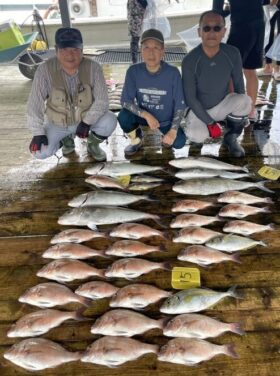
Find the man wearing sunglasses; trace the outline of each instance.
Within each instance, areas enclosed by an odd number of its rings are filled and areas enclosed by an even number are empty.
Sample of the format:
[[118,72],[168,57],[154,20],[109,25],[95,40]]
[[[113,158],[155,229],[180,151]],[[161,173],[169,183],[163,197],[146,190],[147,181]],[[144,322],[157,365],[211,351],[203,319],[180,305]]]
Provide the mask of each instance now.
[[[239,49],[242,59],[243,69],[246,80],[246,91],[252,100],[252,107],[249,116],[250,121],[255,122],[257,119],[257,113],[255,106],[258,90],[258,79],[256,69],[262,67],[263,63],[263,55],[265,28],[263,5],[264,0],[229,0],[230,10],[230,16],[231,24],[230,31],[227,43],[236,47]],[[213,9],[225,15],[223,7],[224,7],[225,0],[213,0]]]
[[225,34],[225,21],[223,16],[217,12],[213,11],[207,11],[202,14],[199,21],[199,26],[198,33],[201,39],[202,43],[187,54],[184,58],[182,64],[182,70],[183,86],[186,104],[189,108],[186,118],[186,127],[185,132],[190,141],[198,143],[203,143],[208,137],[217,138],[222,136],[222,131],[219,121],[226,121],[226,130],[224,136],[223,143],[228,149],[231,156],[238,157],[243,157],[245,154],[244,150],[239,144],[237,140],[248,120],[248,115],[251,109],[251,99],[245,93],[242,69],[242,63],[240,54],[237,48],[221,42]]

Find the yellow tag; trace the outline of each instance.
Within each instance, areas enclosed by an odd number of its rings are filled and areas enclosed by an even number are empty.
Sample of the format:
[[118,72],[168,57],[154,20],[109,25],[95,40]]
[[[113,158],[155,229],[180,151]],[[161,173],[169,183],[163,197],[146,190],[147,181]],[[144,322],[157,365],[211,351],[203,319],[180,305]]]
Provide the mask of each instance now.
[[181,267],[174,267],[172,270],[172,279],[171,283],[173,288],[176,289],[183,289],[196,287],[200,287],[200,273],[199,269],[195,268]]
[[125,187],[127,187],[129,185],[131,177],[130,175],[125,175],[127,176],[118,176],[117,178],[118,182],[119,182]]
[[275,180],[279,179],[280,175],[280,170],[278,169],[273,168],[268,166],[263,166],[258,170],[258,174],[263,177],[267,179],[274,180]]

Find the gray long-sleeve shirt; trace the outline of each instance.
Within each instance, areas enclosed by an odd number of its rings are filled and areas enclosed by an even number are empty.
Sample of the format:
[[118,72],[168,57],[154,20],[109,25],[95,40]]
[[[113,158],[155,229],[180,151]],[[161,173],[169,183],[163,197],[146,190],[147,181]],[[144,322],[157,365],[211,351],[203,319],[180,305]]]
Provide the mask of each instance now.
[[214,57],[210,58],[204,52],[201,44],[194,49],[184,57],[182,64],[182,72],[183,86],[186,104],[195,114],[198,118],[206,124],[209,124],[214,121],[209,115],[206,110],[213,107],[222,101],[229,92],[229,86],[231,79],[233,84],[234,92],[243,94],[245,93],[241,57],[238,49],[232,46],[221,43],[219,52]]
[[[52,78],[45,63],[44,63],[37,68],[33,82],[27,105],[27,125],[34,135],[44,135],[45,133],[44,127],[45,117],[45,102],[52,90]],[[89,83],[92,88],[92,94],[94,99],[93,103],[83,118],[83,121],[88,124],[95,124],[98,119],[108,111],[109,107],[108,92],[101,66],[97,62],[93,61],[91,63],[91,73]],[[69,91],[72,95],[75,93],[79,82],[78,71],[75,75],[70,76],[62,70],[62,74]]]

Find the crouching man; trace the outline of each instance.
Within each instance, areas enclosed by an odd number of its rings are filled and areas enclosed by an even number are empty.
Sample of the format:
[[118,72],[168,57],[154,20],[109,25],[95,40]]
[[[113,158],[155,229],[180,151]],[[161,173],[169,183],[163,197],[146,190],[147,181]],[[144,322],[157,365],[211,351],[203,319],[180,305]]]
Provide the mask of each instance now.
[[82,36],[79,30],[74,28],[59,28],[55,34],[56,56],[42,63],[36,71],[28,101],[27,116],[27,123],[33,134],[29,149],[36,159],[44,159],[54,155],[61,146],[65,156],[73,152],[75,148],[74,137],[87,138],[87,151],[96,161],[106,161],[106,153],[100,148],[100,144],[110,136],[115,129],[117,124],[116,116],[109,111],[109,103],[107,89],[102,70],[99,64],[90,59],[83,57],[83,43]]
[[245,94],[241,57],[238,49],[234,47],[221,42],[226,30],[224,17],[217,12],[213,11],[206,11],[200,17],[198,33],[201,38],[202,43],[185,56],[182,63],[182,68],[183,88],[186,102],[189,107],[186,119],[186,127],[185,132],[189,140],[198,143],[203,143],[205,139],[210,137],[215,138],[223,136],[219,121],[226,120],[226,129],[223,140],[223,144],[227,147],[231,156],[236,157],[243,157],[246,153],[237,140],[248,121],[248,115],[251,110],[251,98]]
[[184,115],[185,107],[181,76],[177,67],[170,65],[162,60],[165,52],[163,35],[159,30],[153,29],[149,29],[144,32],[141,37],[141,51],[143,62],[130,66],[126,75],[121,101],[123,107],[118,116],[119,123],[123,131],[128,134],[131,144],[125,148],[125,155],[129,157],[141,149],[143,136],[141,126],[147,126],[152,130],[158,130],[163,134],[162,141],[163,146],[177,148],[181,148],[185,145],[186,137],[181,127],[181,121]]

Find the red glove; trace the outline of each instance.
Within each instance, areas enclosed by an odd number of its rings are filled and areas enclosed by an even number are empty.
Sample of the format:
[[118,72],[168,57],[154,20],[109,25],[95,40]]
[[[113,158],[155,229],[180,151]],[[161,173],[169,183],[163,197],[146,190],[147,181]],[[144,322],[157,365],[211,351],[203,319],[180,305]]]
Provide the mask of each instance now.
[[222,133],[222,129],[220,124],[217,122],[213,122],[215,123],[208,124],[207,127],[209,131],[210,137],[212,138],[216,138],[221,137]]

